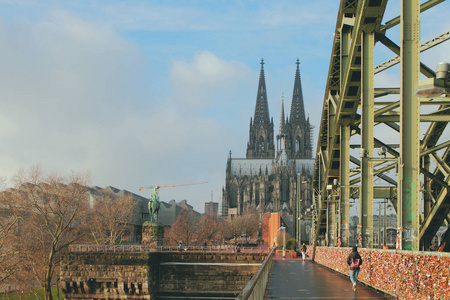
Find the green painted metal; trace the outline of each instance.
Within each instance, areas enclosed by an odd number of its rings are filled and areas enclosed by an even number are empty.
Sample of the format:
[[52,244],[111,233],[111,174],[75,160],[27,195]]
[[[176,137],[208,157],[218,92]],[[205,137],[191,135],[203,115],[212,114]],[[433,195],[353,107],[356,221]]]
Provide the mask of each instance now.
[[374,43],[375,41],[373,32],[367,33],[362,31],[362,86],[361,101],[362,111],[361,158],[361,187],[359,213],[359,218],[361,227],[362,241],[363,248],[372,248],[373,244],[373,162],[369,159],[374,156],[373,146],[374,142],[374,73]]
[[341,157],[340,180],[341,185],[340,192],[340,198],[341,208],[339,217],[340,217],[341,230],[340,231],[342,246],[347,247],[349,246],[350,228],[350,204],[349,206],[350,194],[349,182],[350,174],[350,159],[349,148],[350,138],[350,127],[347,125],[341,125],[341,134],[340,136],[341,140],[340,144],[341,148]]
[[420,62],[419,57],[420,35],[420,4],[419,0],[402,0],[401,23],[401,61],[400,124],[401,129],[400,134],[400,150],[402,158],[402,199],[401,221],[398,225],[403,229],[402,240],[402,249],[411,250],[415,251],[419,250],[419,218],[420,212],[419,208],[420,168],[420,124],[419,120],[420,112],[420,103],[417,97],[414,96],[415,88],[419,79],[419,74]]
[[[403,229],[400,248],[411,250],[428,249],[429,243],[441,224],[450,221],[450,196],[447,192],[450,186],[450,142],[440,140],[450,119],[449,97],[437,97],[432,101],[414,96],[420,73],[429,78],[434,78],[435,72],[420,61],[420,52],[448,40],[448,32],[429,41],[425,49],[420,43],[420,11],[434,9],[443,0],[430,0],[420,5],[419,0],[402,1],[400,15],[383,25],[382,20],[389,0],[341,0],[335,30],[318,139],[313,179],[316,222],[314,223],[315,241],[324,246],[326,238],[330,239],[330,245],[336,244],[335,239],[340,235],[343,246],[349,233],[345,226],[349,216],[349,198],[358,198],[364,247],[373,247],[373,199],[388,199],[398,214],[398,227]],[[383,70],[374,71],[375,46],[377,42],[400,57],[400,87],[374,88],[374,74]],[[399,142],[385,141],[385,136],[375,136],[375,129],[382,125],[400,138]],[[389,29],[400,25],[401,36],[399,46],[389,38]],[[350,148],[362,148],[368,151],[365,158],[350,156]],[[420,105],[436,105],[436,111],[425,110],[420,114]],[[374,150],[382,147],[386,148],[385,158],[378,157]],[[420,201],[424,201],[424,215],[420,224],[419,211]],[[425,135],[419,136],[420,124],[428,127]],[[332,212],[337,212],[338,220],[334,223]],[[381,100],[386,94],[392,96],[388,101]],[[339,183],[338,187],[332,184],[335,178]],[[421,195],[420,180],[424,183]],[[378,181],[377,186],[373,184],[374,179]],[[397,95],[399,99],[391,99]]]

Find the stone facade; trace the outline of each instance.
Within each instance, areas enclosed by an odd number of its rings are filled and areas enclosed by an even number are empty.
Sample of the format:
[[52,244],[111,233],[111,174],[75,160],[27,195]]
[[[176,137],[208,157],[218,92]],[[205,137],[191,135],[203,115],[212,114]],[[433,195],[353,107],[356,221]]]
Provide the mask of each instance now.
[[67,299],[155,299],[159,296],[171,297],[180,296],[198,297],[227,296],[235,297],[257,271],[267,254],[227,253],[163,252],[141,253],[108,253],[82,252],[80,253],[67,253],[63,255],[61,264],[60,285]]
[[163,246],[164,236],[164,227],[150,222],[145,222],[142,226],[142,243],[143,245],[156,246]]
[[154,299],[156,287],[158,268],[158,263],[155,256],[150,253],[68,253],[63,255],[61,264],[60,285],[67,299]]
[[[298,211],[303,215],[312,203],[312,174],[314,166],[314,161],[312,157],[312,127],[305,113],[299,67],[298,59],[294,83],[294,88],[289,116],[285,118],[284,109],[284,99],[282,102],[279,131],[275,137],[273,120],[269,113],[264,71],[262,61],[254,117],[250,119],[249,139],[245,158],[232,158],[231,151],[227,161],[225,185],[223,189],[222,202],[222,216],[231,218],[235,215],[242,215],[251,210],[257,209],[261,215],[267,212],[280,212],[285,215],[293,215]],[[297,206],[298,198],[302,200],[300,210]],[[274,141],[276,137],[276,148]]]

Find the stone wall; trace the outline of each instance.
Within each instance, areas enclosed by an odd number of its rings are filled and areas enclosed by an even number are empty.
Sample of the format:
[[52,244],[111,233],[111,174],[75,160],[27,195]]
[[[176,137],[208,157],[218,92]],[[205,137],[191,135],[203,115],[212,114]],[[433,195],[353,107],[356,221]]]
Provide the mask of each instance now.
[[[449,299],[450,291],[450,253],[430,252],[420,252],[393,250],[359,249],[358,251],[363,259],[363,264],[358,279],[366,284],[386,293],[402,299]],[[346,262],[348,256],[352,248],[317,247],[316,252],[315,261],[345,275],[349,275],[349,268]],[[312,256],[312,247],[308,247],[308,255]]]
[[183,295],[188,296],[237,295],[256,272],[266,255],[258,253],[253,254],[243,253],[209,253],[187,252],[117,253],[76,252],[63,254],[61,266],[60,286],[68,299],[157,299],[158,295]]
[[60,279],[60,286],[66,295],[66,299],[105,299],[105,295],[111,295],[107,298],[114,299],[152,299],[156,286],[158,271],[158,263],[154,256],[149,253],[67,253],[62,256]]

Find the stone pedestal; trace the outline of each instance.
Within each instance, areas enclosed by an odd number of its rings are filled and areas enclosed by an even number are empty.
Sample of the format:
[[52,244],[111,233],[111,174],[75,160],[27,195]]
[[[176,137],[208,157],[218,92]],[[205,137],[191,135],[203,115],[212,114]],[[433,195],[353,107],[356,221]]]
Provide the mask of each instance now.
[[155,246],[163,246],[164,232],[164,227],[152,222],[145,222],[142,227],[142,244],[146,245]]

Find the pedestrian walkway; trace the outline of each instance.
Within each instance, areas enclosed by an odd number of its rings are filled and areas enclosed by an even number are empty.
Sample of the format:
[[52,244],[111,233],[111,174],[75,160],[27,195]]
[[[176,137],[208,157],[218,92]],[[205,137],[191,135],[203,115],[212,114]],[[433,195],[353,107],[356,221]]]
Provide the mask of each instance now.
[[270,281],[267,287],[265,299],[334,299],[391,299],[384,295],[362,284],[358,283],[356,292],[353,292],[351,283],[349,278],[335,272],[323,266],[309,260],[303,261],[300,259],[285,259],[279,254],[275,256],[273,268]]

